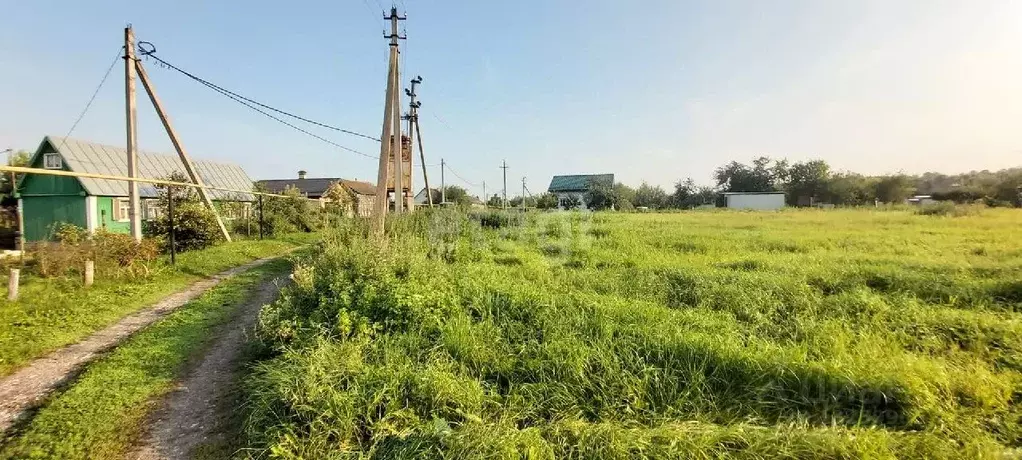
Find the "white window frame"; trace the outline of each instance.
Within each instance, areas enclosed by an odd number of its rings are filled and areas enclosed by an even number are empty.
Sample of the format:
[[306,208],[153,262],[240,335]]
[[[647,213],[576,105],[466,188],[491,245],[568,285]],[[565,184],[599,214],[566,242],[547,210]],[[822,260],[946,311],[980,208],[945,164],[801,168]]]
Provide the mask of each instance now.
[[130,222],[130,203],[128,198],[113,198],[113,208],[114,220],[117,222]]
[[143,199],[140,204],[142,209],[143,220],[152,221],[160,218],[163,213],[163,210],[159,208],[159,204],[158,199]]
[[[58,153],[44,153],[43,163],[44,169],[58,169],[58,170],[63,168],[63,163],[61,155]],[[54,164],[51,160],[57,160]]]

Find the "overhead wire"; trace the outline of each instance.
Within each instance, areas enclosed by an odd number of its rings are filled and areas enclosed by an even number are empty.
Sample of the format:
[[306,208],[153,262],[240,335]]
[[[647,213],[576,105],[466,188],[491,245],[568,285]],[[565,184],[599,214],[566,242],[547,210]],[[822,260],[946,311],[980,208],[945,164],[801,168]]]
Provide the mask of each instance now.
[[226,92],[220,92],[225,96],[262,114],[267,117],[298,131],[328,144],[346,151],[360,155],[368,158],[375,159],[379,157],[372,155],[344,146],[318,135],[293,124],[288,122],[246,102]]
[[456,172],[451,168],[450,168],[449,164],[445,164],[446,169],[450,172],[456,177],[468,185],[472,186],[473,187],[477,187],[481,185],[474,183],[473,183],[467,180]]
[[123,58],[121,54],[124,50],[124,46],[120,46],[113,60],[99,83],[96,87],[86,105],[65,135],[64,136],[58,149],[63,148],[67,140],[90,109],[98,94],[108,78],[119,59]]
[[151,58],[164,67],[177,71],[183,75],[223,94],[233,96],[233,98],[240,99],[268,110],[311,124],[336,131],[372,140],[379,142],[379,139],[369,135],[333,126],[301,116],[260,102],[244,96],[201,78],[174,65],[155,55],[155,48],[149,49],[143,48],[143,43],[152,46],[150,42],[139,42],[139,53],[147,58]]

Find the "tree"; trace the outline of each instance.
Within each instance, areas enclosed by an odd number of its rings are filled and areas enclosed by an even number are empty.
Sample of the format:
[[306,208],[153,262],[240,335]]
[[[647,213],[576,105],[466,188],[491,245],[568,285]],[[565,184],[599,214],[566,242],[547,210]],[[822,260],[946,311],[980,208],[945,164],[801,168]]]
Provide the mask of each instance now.
[[356,203],[354,197],[340,182],[335,182],[329,186],[323,197],[328,200],[326,203],[326,209],[330,211],[338,212],[345,215],[353,215],[358,211],[355,209]]
[[611,209],[616,203],[616,199],[613,186],[608,185],[595,182],[589,182],[585,196],[585,200],[589,208],[593,210],[600,210]]
[[800,203],[800,198],[807,197],[819,200],[824,199],[828,188],[828,182],[830,178],[830,167],[824,160],[811,160],[804,162],[794,163],[786,171],[787,180],[786,184],[788,204],[796,205]]
[[544,193],[537,198],[536,207],[540,209],[552,209],[557,208],[558,202],[557,196],[552,193]]
[[714,204],[718,195],[718,191],[714,187],[706,186],[699,186],[695,194],[689,199],[693,207]]
[[776,191],[784,182],[787,178],[788,174],[787,160],[774,161],[767,157],[760,157],[754,160],[751,167],[747,165],[733,161],[715,170],[714,176],[718,186],[722,191],[733,192],[761,192]]
[[[196,189],[192,187],[157,185],[158,195],[156,206],[159,210],[157,218],[146,223],[146,231],[149,235],[161,237],[164,249],[170,250],[170,225],[169,204],[173,200],[174,208],[174,247],[176,251],[183,251],[206,248],[220,242],[223,238],[215,216],[199,198]],[[190,182],[189,178],[176,171],[165,180],[177,182]]]
[[619,210],[630,210],[634,208],[633,204],[634,204],[636,193],[634,189],[622,183],[619,182],[614,185],[614,192],[616,200],[615,207]]
[[471,198],[466,190],[459,186],[453,185],[449,185],[445,187],[446,200],[460,206],[469,206],[471,203]]
[[646,207],[655,209],[664,207],[667,203],[667,193],[659,186],[652,186],[644,181],[636,190],[635,201],[632,203],[637,207]]
[[996,200],[1009,203],[1013,206],[1018,207],[1022,207],[1022,171],[1021,171],[1005,178],[999,183],[994,191],[993,196]]
[[488,207],[495,208],[502,208],[502,199],[500,195],[494,193],[488,200],[486,204]]
[[580,207],[582,203],[581,199],[574,195],[568,195],[561,200],[561,205],[562,204],[564,208],[569,210],[576,209]]
[[536,207],[536,200],[531,197],[525,197],[517,196],[509,199],[509,207],[521,207],[524,200],[525,207],[529,208]]
[[824,199],[832,204],[849,206],[854,205],[872,204],[876,196],[876,179],[853,173],[838,173],[831,176],[828,182]]
[[[7,206],[16,206],[17,202],[14,198],[14,186],[17,176],[11,173],[4,173],[0,175],[0,205]],[[20,150],[11,155],[7,162],[8,166],[19,166],[24,167],[28,166],[31,159],[31,152]]]
[[912,195],[915,190],[915,181],[907,175],[901,174],[891,175],[881,177],[876,184],[876,198],[880,201],[886,203],[899,203],[904,201]]
[[685,209],[693,206],[692,198],[697,192],[697,186],[692,178],[687,178],[683,181],[680,180],[675,183],[674,192],[670,198],[672,205],[680,209]]

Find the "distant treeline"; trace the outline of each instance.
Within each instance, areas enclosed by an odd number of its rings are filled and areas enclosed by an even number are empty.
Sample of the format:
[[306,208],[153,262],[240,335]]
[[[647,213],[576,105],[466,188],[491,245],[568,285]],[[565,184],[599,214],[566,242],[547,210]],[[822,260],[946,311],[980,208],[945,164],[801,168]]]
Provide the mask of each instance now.
[[716,169],[714,173],[715,186],[699,186],[690,178],[677,181],[673,191],[669,192],[661,187],[644,183],[635,188],[619,183],[612,187],[590,189],[588,202],[600,208],[614,204],[617,209],[627,210],[637,206],[655,209],[674,208],[687,208],[716,203],[721,192],[757,192],[784,191],[789,205],[828,204],[848,206],[882,203],[901,203],[915,195],[929,195],[936,200],[960,203],[982,202],[990,206],[1022,207],[1022,168],[1013,168],[996,171],[976,171],[952,175],[930,172],[918,176],[903,174],[870,176],[849,172],[836,172],[823,160],[796,162],[759,157],[748,164],[733,161]]

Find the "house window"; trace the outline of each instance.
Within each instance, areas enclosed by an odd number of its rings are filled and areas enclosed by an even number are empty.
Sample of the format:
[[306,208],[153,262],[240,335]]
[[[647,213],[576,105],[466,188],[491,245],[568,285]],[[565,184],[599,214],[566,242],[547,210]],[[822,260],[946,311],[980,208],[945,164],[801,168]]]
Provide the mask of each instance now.
[[62,159],[59,153],[45,153],[44,156],[44,169],[62,169]]
[[143,220],[155,220],[161,217],[163,213],[161,208],[160,208],[158,200],[154,199],[149,199],[141,201],[142,208]]
[[124,198],[116,198],[113,203],[114,207],[113,212],[114,216],[114,220],[120,222],[126,222],[130,220],[129,211],[130,207],[130,203],[128,199]]

